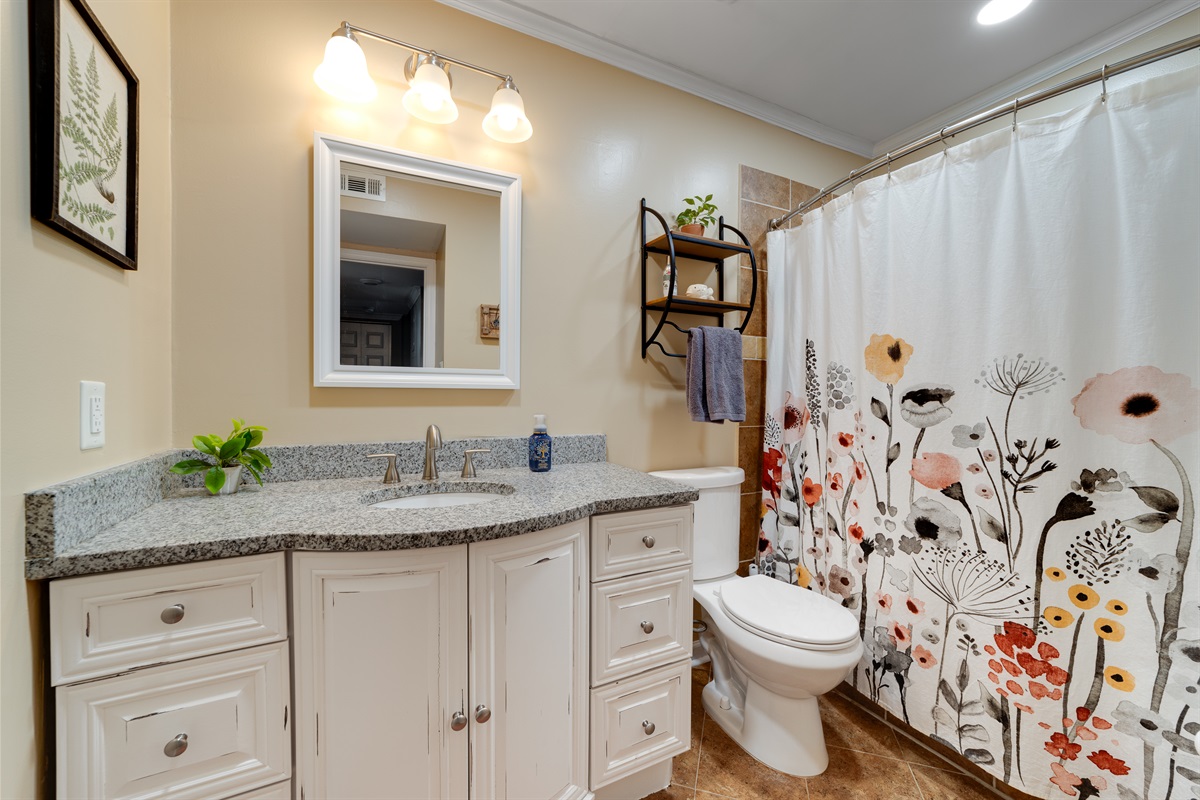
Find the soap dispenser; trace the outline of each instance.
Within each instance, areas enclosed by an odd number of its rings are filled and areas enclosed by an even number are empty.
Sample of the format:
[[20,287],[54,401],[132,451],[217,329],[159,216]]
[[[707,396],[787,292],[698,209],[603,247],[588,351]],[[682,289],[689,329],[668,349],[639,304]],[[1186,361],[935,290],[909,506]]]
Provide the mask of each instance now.
[[552,464],[552,438],[547,434],[546,416],[542,414],[535,414],[534,419],[534,431],[529,440],[528,454],[530,470],[534,472],[549,472]]

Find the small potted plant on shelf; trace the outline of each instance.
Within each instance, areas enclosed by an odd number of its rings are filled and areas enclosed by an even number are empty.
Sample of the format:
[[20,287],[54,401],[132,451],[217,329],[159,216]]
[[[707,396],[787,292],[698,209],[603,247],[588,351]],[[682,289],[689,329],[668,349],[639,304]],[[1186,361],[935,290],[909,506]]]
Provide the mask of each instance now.
[[676,214],[676,219],[680,232],[686,234],[700,236],[704,236],[705,226],[714,225],[718,208],[712,202],[713,194],[705,196],[698,195],[692,198],[685,198],[684,202],[688,207]]
[[240,483],[242,468],[246,469],[260,486],[262,485],[262,471],[272,466],[269,456],[257,449],[267,428],[260,426],[247,426],[242,419],[232,419],[233,429],[227,438],[214,435],[196,435],[192,440],[194,448],[202,454],[212,458],[185,459],[178,462],[169,469],[171,473],[183,475],[205,471],[204,484],[212,495],[236,493]]

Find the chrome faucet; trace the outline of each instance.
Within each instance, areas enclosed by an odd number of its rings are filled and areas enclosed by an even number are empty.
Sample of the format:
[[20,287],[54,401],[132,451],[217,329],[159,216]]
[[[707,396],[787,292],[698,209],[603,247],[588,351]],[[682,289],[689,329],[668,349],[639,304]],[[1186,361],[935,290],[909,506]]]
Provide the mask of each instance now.
[[442,447],[441,433],[437,425],[429,425],[426,434],[424,468],[422,479],[426,481],[433,481],[439,479],[436,463],[436,451]]

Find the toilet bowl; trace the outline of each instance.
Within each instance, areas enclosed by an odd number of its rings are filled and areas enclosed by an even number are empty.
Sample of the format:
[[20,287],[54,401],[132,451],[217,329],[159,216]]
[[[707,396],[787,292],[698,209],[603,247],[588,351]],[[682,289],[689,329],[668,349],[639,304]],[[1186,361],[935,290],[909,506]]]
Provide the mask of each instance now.
[[744,578],[736,576],[740,485],[745,473],[735,466],[655,472],[651,474],[695,486],[701,495],[695,504],[693,577],[693,596],[701,606],[706,627],[699,641],[712,660],[713,676],[701,694],[706,711],[747,753],[774,769],[799,777],[823,773],[828,763],[817,698],[837,686],[862,657],[863,647],[856,617],[838,603],[822,595],[760,574]]

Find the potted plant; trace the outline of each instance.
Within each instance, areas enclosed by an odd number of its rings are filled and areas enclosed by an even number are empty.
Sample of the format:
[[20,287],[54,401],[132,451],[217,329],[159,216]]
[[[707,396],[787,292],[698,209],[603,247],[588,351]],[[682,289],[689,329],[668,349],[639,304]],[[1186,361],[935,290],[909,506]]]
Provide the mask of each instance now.
[[239,486],[243,467],[252,475],[258,484],[262,485],[262,471],[272,466],[269,456],[257,449],[267,428],[260,426],[246,426],[244,420],[232,419],[233,429],[227,438],[214,435],[196,435],[192,440],[194,449],[211,458],[185,459],[174,464],[169,471],[180,476],[205,471],[204,484],[212,495],[235,493]]
[[711,201],[713,196],[710,194],[706,196],[697,195],[693,198],[685,198],[684,202],[688,207],[675,215],[681,233],[699,236],[704,236],[705,227],[715,224],[715,215],[718,209]]

